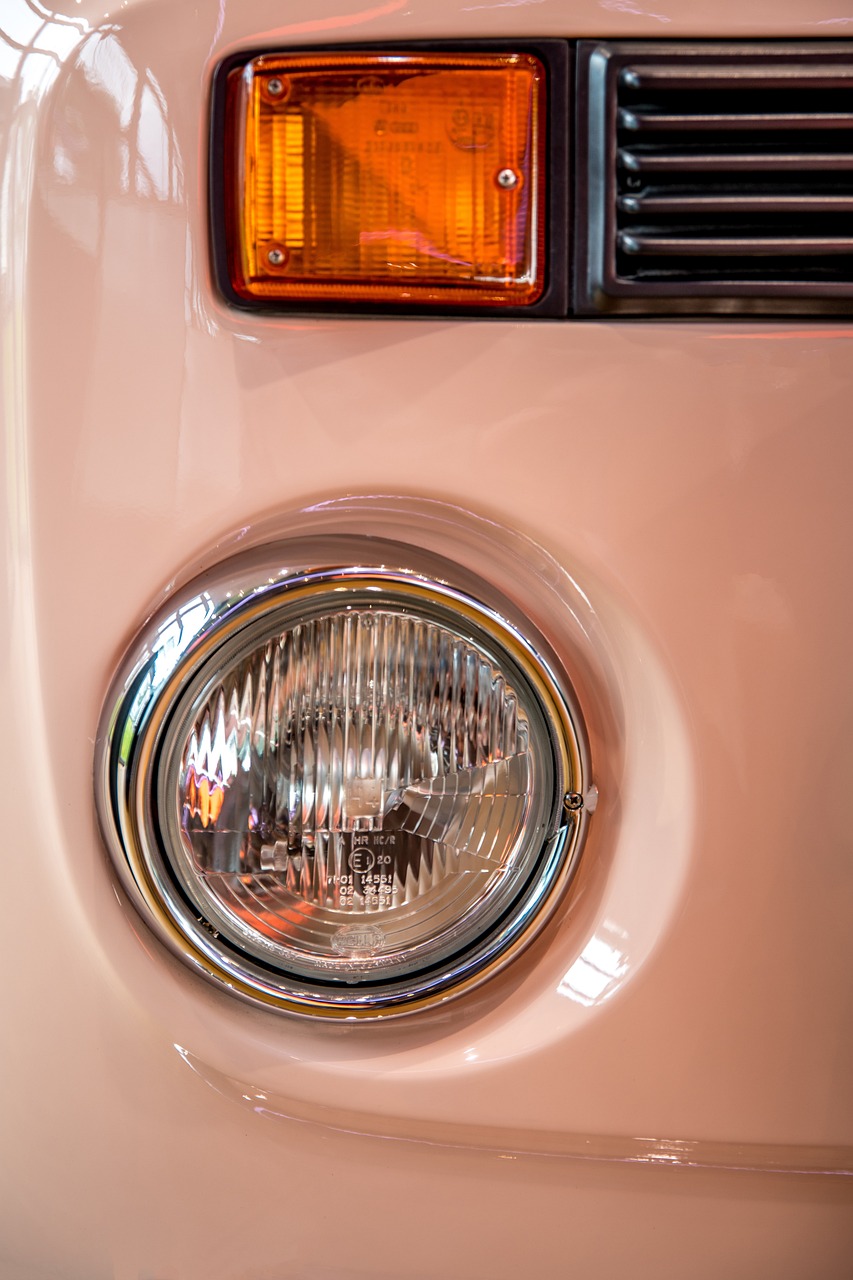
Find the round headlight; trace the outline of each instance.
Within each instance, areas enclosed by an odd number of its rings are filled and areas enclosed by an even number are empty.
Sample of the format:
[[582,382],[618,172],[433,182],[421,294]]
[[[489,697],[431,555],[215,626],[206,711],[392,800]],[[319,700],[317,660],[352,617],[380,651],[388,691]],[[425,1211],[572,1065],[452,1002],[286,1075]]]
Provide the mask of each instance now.
[[392,544],[369,546],[377,567],[364,568],[367,548],[349,541],[349,562],[312,564],[303,545],[281,544],[234,560],[190,587],[147,630],[118,680],[102,742],[101,814],[107,840],[126,885],[162,938],[204,973],[247,997],[297,1012],[345,1016],[405,1012],[470,987],[506,961],[545,919],[567,885],[579,851],[587,768],[584,741],[570,689],[539,636],[523,636],[486,586],[459,570],[464,590],[417,572]]

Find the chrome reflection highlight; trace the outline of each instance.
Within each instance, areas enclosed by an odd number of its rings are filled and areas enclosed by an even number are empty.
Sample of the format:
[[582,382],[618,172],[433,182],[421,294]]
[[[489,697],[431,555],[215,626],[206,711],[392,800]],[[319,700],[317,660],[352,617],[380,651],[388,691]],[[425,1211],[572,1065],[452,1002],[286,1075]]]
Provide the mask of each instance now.
[[111,854],[133,899],[164,941],[202,972],[244,997],[293,1011],[343,1017],[407,1012],[469,989],[509,961],[549,917],[573,875],[588,814],[565,804],[567,794],[591,795],[585,741],[568,681],[540,636],[536,648],[505,615],[508,604],[460,569],[464,592],[419,571],[423,553],[386,543],[380,569],[300,559],[310,552],[328,560],[334,539],[320,546],[285,544],[243,554],[183,593],[183,599],[149,628],[118,681],[99,746],[99,812]]

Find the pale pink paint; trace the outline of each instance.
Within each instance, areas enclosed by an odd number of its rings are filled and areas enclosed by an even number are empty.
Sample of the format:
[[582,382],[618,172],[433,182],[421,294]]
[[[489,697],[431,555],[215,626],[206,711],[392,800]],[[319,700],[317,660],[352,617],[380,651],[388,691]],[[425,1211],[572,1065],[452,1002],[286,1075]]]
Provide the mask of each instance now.
[[[211,291],[206,225],[206,105],[212,66],[236,47],[443,36],[845,36],[853,27],[838,0],[473,3],[430,0],[360,7],[348,0],[104,4],[64,2],[48,22],[23,0],[6,0],[0,214],[5,493],[2,771],[5,805],[0,917],[4,962],[0,1276],[180,1280],[583,1277],[843,1277],[850,1263],[851,1074],[851,611],[853,334],[849,325],[274,320],[231,312]],[[418,1022],[331,1030],[264,1014],[215,993],[161,951],[115,889],[95,825],[91,795],[92,742],[110,674],[153,598],[222,539],[316,500],[353,493],[422,494],[458,504],[530,534],[563,564],[591,604],[589,701],[603,790],[577,893],[561,925],[480,996]],[[775,1166],[828,1171],[808,1178],[768,1172]]]

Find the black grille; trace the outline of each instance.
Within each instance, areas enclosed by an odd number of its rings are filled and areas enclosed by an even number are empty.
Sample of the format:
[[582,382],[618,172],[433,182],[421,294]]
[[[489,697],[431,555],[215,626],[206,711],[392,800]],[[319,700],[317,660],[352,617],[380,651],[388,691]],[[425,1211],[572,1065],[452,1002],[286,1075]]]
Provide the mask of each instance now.
[[579,153],[585,198],[579,201],[579,243],[586,248],[587,269],[577,299],[580,311],[683,312],[853,311],[853,46],[644,45],[583,43],[580,48],[581,122]]

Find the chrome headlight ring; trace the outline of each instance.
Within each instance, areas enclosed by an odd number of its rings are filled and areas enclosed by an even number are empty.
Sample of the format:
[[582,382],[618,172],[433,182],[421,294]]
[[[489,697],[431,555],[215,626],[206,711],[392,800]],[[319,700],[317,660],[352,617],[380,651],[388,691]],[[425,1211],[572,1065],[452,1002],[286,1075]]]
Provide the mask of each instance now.
[[[551,917],[574,875],[587,824],[590,765],[585,731],[570,680],[547,642],[501,593],[459,566],[390,540],[329,535],[290,539],[241,553],[189,583],[143,628],[113,683],[103,716],[96,761],[96,796],[102,831],[122,883],[143,918],[168,947],[207,979],[252,1002],[297,1014],[353,1019],[411,1013],[471,990],[513,960]],[[326,875],[317,893],[320,836],[311,833],[295,853],[287,822],[263,844],[256,806],[252,805],[253,843],[225,833],[238,858],[225,869],[205,852],[214,838],[210,797],[198,799],[209,772],[187,763],[208,707],[233,670],[243,672],[301,627],[347,614],[390,628],[416,624],[451,638],[445,643],[485,686],[503,681],[517,701],[531,748],[528,790],[507,784],[509,765],[501,769],[501,751],[484,742],[476,781],[437,781],[385,787],[374,757],[339,784],[356,816],[327,822],[320,834],[356,867],[366,863],[352,842],[378,849],[373,830],[384,814],[396,826],[410,862],[412,841],[426,839],[411,817],[412,805],[438,810],[486,800],[510,806],[520,832],[481,874],[482,892],[470,890],[471,849],[464,851],[455,871],[406,896],[397,867],[392,891],[374,874]],[[457,687],[445,715],[475,715]],[[396,949],[384,924],[393,917],[402,942]],[[314,895],[300,887],[299,875],[314,877]],[[483,733],[482,726],[461,743],[465,753]],[[488,821],[470,826],[482,846]],[[215,805],[222,804],[223,782],[218,774]],[[439,846],[453,843],[446,825]],[[418,922],[419,899],[428,918]]]

